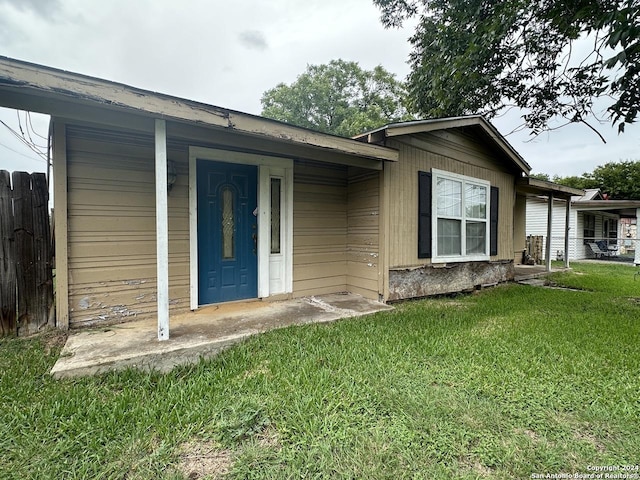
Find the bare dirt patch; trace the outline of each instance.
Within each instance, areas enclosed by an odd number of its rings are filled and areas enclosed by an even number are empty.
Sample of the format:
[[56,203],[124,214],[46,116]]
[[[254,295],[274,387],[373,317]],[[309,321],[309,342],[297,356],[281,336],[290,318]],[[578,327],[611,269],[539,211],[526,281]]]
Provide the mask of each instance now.
[[256,435],[258,445],[262,448],[268,449],[279,450],[281,447],[280,439],[277,430],[271,426],[267,426],[264,430]]
[[586,442],[592,445],[599,453],[603,453],[606,449],[603,443],[600,442],[594,435],[589,432],[579,430],[573,433],[573,437],[577,440]]
[[210,441],[203,441],[199,442],[194,441],[183,444],[180,448],[180,453],[177,465],[177,470],[187,478],[192,480],[199,479],[221,479],[228,473],[232,465],[232,454],[231,450],[221,448],[217,443]]
[[491,316],[493,317],[488,317],[474,326],[470,333],[478,337],[484,338],[488,338],[496,334],[505,330],[509,324],[507,318],[499,316]]
[[243,376],[244,379],[249,379],[258,376],[270,376],[271,372],[268,359],[258,365],[255,369],[246,371]]
[[53,352],[58,353],[64,346],[66,342],[68,336],[67,332],[58,331],[50,331],[43,335],[42,339],[44,347],[45,354],[49,355]]
[[493,469],[480,463],[477,459],[464,458],[460,458],[459,461],[462,468],[469,471],[472,471],[477,478],[483,478],[490,477],[494,474]]

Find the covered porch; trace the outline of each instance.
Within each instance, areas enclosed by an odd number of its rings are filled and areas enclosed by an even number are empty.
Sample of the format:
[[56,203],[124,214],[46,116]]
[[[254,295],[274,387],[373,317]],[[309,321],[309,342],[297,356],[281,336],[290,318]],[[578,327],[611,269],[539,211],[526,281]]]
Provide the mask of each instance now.
[[[551,252],[551,244],[553,220],[553,208],[554,198],[566,202],[563,234],[564,253],[569,251],[571,201],[573,196],[581,196],[585,192],[582,190],[528,177],[517,179],[514,223],[514,262],[517,266],[521,266],[526,246],[526,200],[528,196],[539,196],[546,197],[548,202],[547,219],[546,252]],[[547,253],[545,259],[545,272],[551,272],[551,255]],[[564,268],[569,268],[569,255],[564,254]]]
[[[235,111],[55,69],[0,57],[0,102],[2,106],[51,115],[56,264],[56,326],[62,329],[153,320],[159,340],[167,340],[182,317],[201,318],[189,311],[234,300],[260,299],[279,300],[348,291],[377,299],[384,290],[384,263],[372,259],[384,259],[380,189],[384,161],[397,161],[399,152],[385,147],[359,143]],[[202,291],[212,285],[242,286],[254,282],[238,295],[205,297]],[[224,183],[206,182],[221,172],[207,169],[198,176],[198,162],[227,167]],[[221,261],[238,259],[238,268],[222,279]],[[241,190],[238,175],[244,171],[248,188]],[[199,273],[218,273],[217,284]],[[228,226],[227,236],[220,240],[221,224]],[[209,192],[199,187],[203,185],[217,187]],[[200,225],[198,213],[210,222]]]
[[56,378],[66,378],[92,375],[129,368],[166,372],[178,365],[197,363],[201,358],[209,358],[253,335],[274,329],[297,325],[332,322],[339,319],[359,316],[392,309],[393,307],[353,294],[342,293],[307,297],[278,302],[246,301],[213,305],[172,317],[171,337],[162,343],[157,341],[157,319],[150,318],[102,328],[71,333],[51,373]]
[[579,220],[584,226],[583,234],[582,243],[582,249],[577,252],[578,257],[593,258],[595,254],[588,247],[588,243],[598,243],[608,248],[610,254],[603,257],[607,259],[640,264],[640,252],[638,245],[637,220],[640,216],[640,200],[619,200],[597,199],[587,200],[579,199],[572,202],[572,206],[575,210]]

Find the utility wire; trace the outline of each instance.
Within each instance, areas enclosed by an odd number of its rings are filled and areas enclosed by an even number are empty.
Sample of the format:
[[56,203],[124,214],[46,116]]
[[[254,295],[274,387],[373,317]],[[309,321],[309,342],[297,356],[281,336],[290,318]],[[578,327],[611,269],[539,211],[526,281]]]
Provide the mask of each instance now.
[[33,133],[37,136],[46,141],[48,141],[48,137],[43,136],[36,132],[33,126],[31,116],[31,112],[27,111],[26,114],[27,120],[28,118],[28,123],[31,129],[32,133]]
[[19,155],[31,160],[36,161],[41,161],[46,163],[46,160],[41,158],[37,158],[27,155],[12,148],[2,143],[0,143],[0,147],[1,146]]
[[0,123],[6,127],[12,134],[26,146],[39,156],[44,160],[47,161],[47,157],[46,154],[39,150],[38,147],[30,143],[22,136],[12,128],[0,119]]
[[25,116],[25,124],[26,136],[22,126],[22,122],[20,116],[20,111],[16,111],[18,119],[18,125],[23,138],[25,142],[37,148],[41,151],[46,148],[45,146],[36,144],[33,139],[30,132],[29,127],[29,123],[27,120],[27,113],[29,112],[24,112]]

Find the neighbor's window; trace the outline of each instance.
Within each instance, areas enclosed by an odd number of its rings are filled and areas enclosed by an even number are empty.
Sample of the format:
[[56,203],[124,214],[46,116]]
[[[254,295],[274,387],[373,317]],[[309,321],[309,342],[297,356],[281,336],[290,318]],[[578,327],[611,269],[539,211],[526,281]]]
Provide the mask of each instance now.
[[433,257],[435,261],[476,260],[485,260],[489,258],[489,224],[488,217],[490,197],[490,184],[486,181],[460,175],[433,170],[433,222],[435,251]]
[[584,214],[584,226],[583,235],[585,244],[595,241],[595,216],[590,214]]
[[617,219],[612,218],[604,219],[603,231],[604,229],[603,236],[606,241],[607,239],[608,245],[617,245],[618,232],[617,231],[618,227],[618,223]]

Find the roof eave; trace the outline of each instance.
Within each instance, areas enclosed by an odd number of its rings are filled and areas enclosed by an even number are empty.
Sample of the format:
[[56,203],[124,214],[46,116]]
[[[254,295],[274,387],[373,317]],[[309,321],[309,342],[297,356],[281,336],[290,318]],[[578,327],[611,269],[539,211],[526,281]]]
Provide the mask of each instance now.
[[572,201],[572,203],[578,210],[607,210],[626,209],[633,208],[637,209],[640,208],[640,200],[593,200],[579,201]]
[[367,159],[386,161],[398,161],[398,152],[388,147],[357,142],[347,138],[330,135],[245,113],[141,89],[118,83],[0,56],[0,98],[5,99],[3,105],[13,108],[37,111],[37,102],[27,105],[21,99],[34,96],[42,101],[42,113],[61,116],[66,116],[64,111],[49,112],[44,106],[61,99],[71,113],[75,105],[86,105],[156,118],[161,118],[197,124],[203,126],[228,129],[242,133],[295,144],[299,144],[323,150],[334,151]]
[[504,138],[494,126],[483,117],[479,115],[469,115],[471,116],[454,117],[405,122],[400,123],[390,124],[354,137],[354,139],[371,143],[379,143],[384,138],[441,130],[474,126],[480,127],[489,137],[524,174],[527,175],[531,172],[531,167],[524,159]]
[[529,177],[524,177],[517,180],[516,185],[518,192],[531,195],[552,195],[556,198],[561,198],[570,201],[573,196],[585,194],[583,190]]

